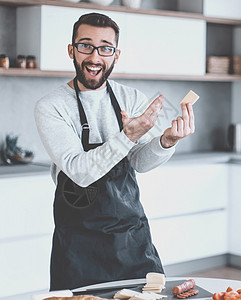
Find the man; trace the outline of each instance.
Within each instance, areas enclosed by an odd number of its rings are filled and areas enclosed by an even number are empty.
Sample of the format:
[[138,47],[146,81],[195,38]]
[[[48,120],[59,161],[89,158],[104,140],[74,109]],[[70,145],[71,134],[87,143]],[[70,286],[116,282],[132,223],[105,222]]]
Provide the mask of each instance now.
[[100,282],[144,277],[149,272],[163,272],[162,264],[155,248],[152,244],[148,222],[139,199],[139,191],[134,171],[145,172],[167,161],[174,152],[174,145],[182,138],[194,132],[194,117],[191,105],[182,105],[182,116],[173,121],[171,128],[166,129],[162,136],[156,137],[149,141],[145,134],[154,126],[164,101],[161,95],[146,109],[147,99],[142,93],[132,88],[107,80],[120,56],[118,45],[119,29],[115,22],[105,15],[93,13],[81,16],[74,26],[72,44],[68,46],[69,57],[73,60],[77,76],[67,84],[63,85],[39,101],[36,106],[35,114],[37,126],[43,143],[52,161],[52,175],[56,185],[54,208],[55,227],[51,260],[51,290],[69,289]]

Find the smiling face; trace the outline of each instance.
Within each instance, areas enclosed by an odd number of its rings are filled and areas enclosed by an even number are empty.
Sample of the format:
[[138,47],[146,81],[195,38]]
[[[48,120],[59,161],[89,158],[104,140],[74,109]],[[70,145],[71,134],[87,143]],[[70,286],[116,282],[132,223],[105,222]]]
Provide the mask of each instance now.
[[[116,50],[116,52],[111,56],[106,57],[98,55],[97,49],[94,50],[92,54],[86,54],[78,52],[76,48],[72,45],[69,45],[68,48],[70,58],[74,59],[74,64],[76,71],[79,87],[81,91],[88,90],[96,90],[104,88],[106,84],[106,80],[111,73],[114,67],[114,65],[118,60],[120,54],[120,50]],[[91,45],[96,47],[103,46],[107,46],[116,47],[116,35],[114,30],[110,27],[99,27],[85,24],[81,24],[78,29],[75,40],[75,43],[82,43]]]

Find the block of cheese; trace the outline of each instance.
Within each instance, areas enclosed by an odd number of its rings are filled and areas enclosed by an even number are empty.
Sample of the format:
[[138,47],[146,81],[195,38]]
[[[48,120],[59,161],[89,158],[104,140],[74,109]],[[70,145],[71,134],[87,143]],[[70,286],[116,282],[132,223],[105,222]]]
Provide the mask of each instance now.
[[136,295],[130,298],[129,300],[157,300],[165,298],[167,298],[167,296],[165,295],[161,295],[156,293],[150,292],[144,292],[138,295]]
[[147,294],[143,293],[139,294],[141,295],[137,295],[130,298],[129,300],[156,300],[158,299],[154,296],[156,295],[145,293]]
[[149,272],[151,273],[147,273],[146,278],[146,283],[149,284],[159,284],[165,286],[165,275],[161,273]]
[[128,289],[123,289],[121,290],[116,293],[115,294],[113,298],[116,299],[128,299],[135,296],[139,296],[142,295],[142,294],[136,291],[135,291]]
[[143,287],[142,291],[145,292],[150,292],[159,293],[163,290],[163,286],[158,287],[160,288],[153,288]]
[[167,295],[163,295],[150,291],[143,291],[143,294],[150,294],[156,298],[157,300],[160,299],[167,298],[168,296]]
[[145,287],[146,285],[146,287],[155,288],[159,288],[161,284],[162,287],[164,285],[160,283],[146,283]]
[[189,103],[194,104],[199,98],[199,97],[196,93],[191,90],[190,90],[186,96],[184,97],[180,103],[180,104],[183,103]]
[[151,272],[146,274],[146,284],[143,288],[142,290],[145,291],[149,291],[159,293],[165,288],[165,278],[164,274]]

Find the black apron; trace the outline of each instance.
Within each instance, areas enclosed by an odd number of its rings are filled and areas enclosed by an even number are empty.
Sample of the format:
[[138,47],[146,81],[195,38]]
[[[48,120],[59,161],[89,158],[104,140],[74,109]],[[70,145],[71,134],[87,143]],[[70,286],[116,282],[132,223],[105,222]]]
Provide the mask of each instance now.
[[[110,281],[129,279],[144,278],[148,272],[157,272],[164,273],[160,259],[156,250],[152,243],[148,221],[146,217],[142,206],[139,200],[139,190],[136,180],[135,172],[126,157],[125,157],[104,176],[86,188],[82,188],[76,184],[61,171],[58,176],[57,186],[55,194],[54,209],[55,231],[54,230],[51,260],[51,285],[50,290],[73,289],[82,286]],[[95,148],[102,144],[89,144],[89,128],[85,113],[79,98],[79,89],[75,78],[74,82],[82,127],[82,144],[85,152]],[[123,127],[120,107],[110,86],[107,81],[107,88],[121,131]]]

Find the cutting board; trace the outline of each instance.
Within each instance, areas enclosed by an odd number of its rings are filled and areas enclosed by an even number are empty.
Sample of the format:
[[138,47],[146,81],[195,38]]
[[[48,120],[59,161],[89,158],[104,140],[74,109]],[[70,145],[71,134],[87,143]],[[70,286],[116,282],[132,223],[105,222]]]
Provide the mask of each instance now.
[[[168,297],[163,299],[163,300],[167,299],[168,300],[177,300],[179,299],[172,295],[172,288],[184,282],[185,281],[182,280],[178,281],[167,281],[165,287],[166,287],[161,293],[162,295],[166,295]],[[110,299],[113,298],[114,294],[118,291],[126,287],[123,286],[122,287],[115,289],[106,291],[92,292],[82,292],[74,293],[79,295],[90,294],[92,295]],[[211,298],[213,294],[204,289],[196,285],[194,289],[198,289],[199,290],[199,294],[188,298],[186,299],[194,299],[207,298]],[[145,284],[139,284],[132,288],[128,288],[130,289],[138,292],[142,292],[142,288]]]

